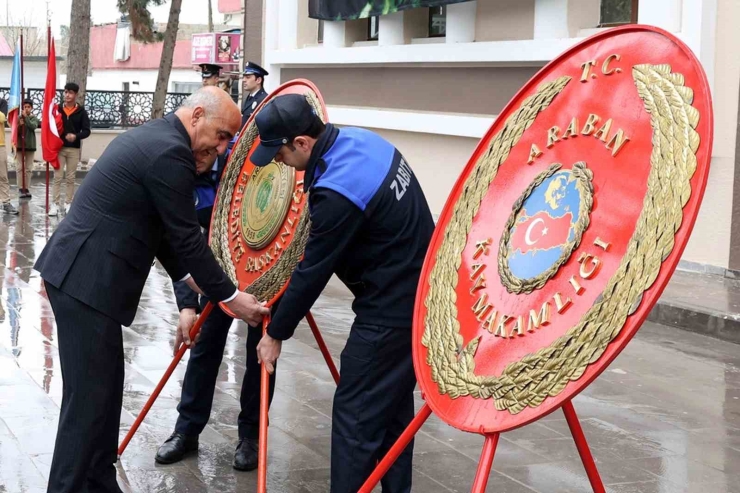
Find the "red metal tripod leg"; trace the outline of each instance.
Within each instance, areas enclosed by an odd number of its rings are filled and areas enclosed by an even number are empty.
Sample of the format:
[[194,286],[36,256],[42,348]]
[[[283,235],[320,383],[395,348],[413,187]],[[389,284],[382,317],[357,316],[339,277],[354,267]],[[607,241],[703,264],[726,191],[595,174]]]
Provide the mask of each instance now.
[[[164,375],[136,419],[129,431],[120,445],[118,451],[119,458],[125,450],[128,444],[138,429],[141,423],[158,397],[179,362],[188,348],[189,347],[182,343],[179,349],[166,371]],[[194,341],[203,324],[213,309],[214,305],[209,302],[190,331],[190,340]]]
[[606,491],[597,469],[581,426],[574,409],[572,401],[567,401],[562,407],[568,425],[573,436],[575,443],[594,493],[604,493]]
[[332,375],[336,383],[339,384],[339,373],[334,363],[330,353],[327,347],[311,312],[309,311],[306,315],[306,319],[311,329],[321,352]]
[[487,484],[494,458],[495,452],[499,438],[499,433],[495,433],[491,435],[486,435],[484,444],[479,462],[478,469],[474,481],[472,489],[472,493],[484,493],[486,489]]
[[425,404],[420,410],[402,434],[389,450],[385,457],[381,460],[366,481],[359,490],[359,493],[370,493],[404,450],[424,423],[429,417],[432,411],[428,404]]
[[[258,485],[257,489],[258,493],[266,493],[267,475],[267,452],[268,430],[269,387],[269,375],[265,364],[263,361],[261,367],[260,392],[260,408],[259,431],[258,466]],[[268,314],[263,319],[263,337],[267,332],[267,328],[272,317]]]

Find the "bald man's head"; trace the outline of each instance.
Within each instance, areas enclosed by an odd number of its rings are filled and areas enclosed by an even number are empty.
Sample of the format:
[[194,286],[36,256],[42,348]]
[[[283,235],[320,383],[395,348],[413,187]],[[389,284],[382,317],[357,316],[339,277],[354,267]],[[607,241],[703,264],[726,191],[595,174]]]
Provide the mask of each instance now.
[[208,86],[200,89],[187,98],[176,112],[176,115],[184,125],[190,137],[192,150],[196,161],[196,167],[198,174],[209,170],[213,165],[218,155],[224,153],[229,142],[239,129],[241,121],[241,115],[238,107],[226,92],[217,87]]

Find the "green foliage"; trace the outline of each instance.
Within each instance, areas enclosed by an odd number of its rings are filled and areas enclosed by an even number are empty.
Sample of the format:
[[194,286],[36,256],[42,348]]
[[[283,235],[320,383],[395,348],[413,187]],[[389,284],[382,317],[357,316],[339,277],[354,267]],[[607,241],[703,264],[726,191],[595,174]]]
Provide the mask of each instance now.
[[131,24],[131,28],[132,36],[138,41],[146,43],[159,42],[163,40],[163,33],[155,32],[154,23],[149,10],[149,6],[159,6],[164,4],[168,0],[117,0],[117,5],[120,12],[128,17]]

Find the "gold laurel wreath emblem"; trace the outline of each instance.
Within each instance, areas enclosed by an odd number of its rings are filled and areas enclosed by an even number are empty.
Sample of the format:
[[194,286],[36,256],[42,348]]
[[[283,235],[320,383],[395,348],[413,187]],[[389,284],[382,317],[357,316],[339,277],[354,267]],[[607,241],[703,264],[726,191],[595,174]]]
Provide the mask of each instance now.
[[[212,227],[211,248],[216,259],[232,281],[238,285],[235,266],[232,259],[229,241],[229,211],[238,179],[242,171],[242,166],[258,135],[258,131],[253,118],[232,151],[230,162],[223,174],[219,192],[215,206],[216,210]],[[269,268],[249,286],[244,291],[255,296],[261,301],[268,301],[277,295],[288,280],[304,252],[311,226],[308,207],[304,207],[294,234],[293,240],[290,244]],[[305,95],[308,102],[323,121],[324,115],[319,99],[314,92],[309,90]]]
[[701,141],[696,129],[700,115],[693,105],[693,89],[684,86],[684,76],[672,72],[670,65],[644,65],[633,66],[632,73],[638,93],[651,117],[652,139],[651,169],[642,211],[626,252],[617,271],[608,282],[599,298],[578,323],[550,345],[507,365],[500,376],[476,376],[474,358],[479,342],[477,337],[464,346],[456,309],[458,274],[467,237],[482,201],[502,164],[526,130],[569,82],[570,77],[564,76],[543,85],[512,114],[473,168],[455,205],[432,269],[425,304],[427,311],[422,343],[428,350],[426,361],[440,393],[454,399],[463,396],[483,399],[494,398],[496,409],[516,414],[528,407],[537,407],[548,397],[557,396],[569,383],[581,377],[590,363],[598,361],[611,341],[619,334],[628,316],[638,308],[644,293],[657,278],[663,261],[674,249],[675,235],[683,221],[683,208],[691,196],[690,181],[697,167],[696,152]]
[[562,264],[568,260],[575,249],[579,246],[583,233],[589,225],[590,220],[589,216],[593,202],[593,172],[588,169],[585,162],[578,162],[573,165],[571,172],[576,181],[576,188],[580,196],[579,207],[579,218],[573,228],[574,239],[563,244],[561,256],[543,273],[528,279],[521,279],[512,273],[509,267],[510,244],[512,229],[523,206],[525,201],[537,187],[554,174],[563,166],[559,163],[554,163],[536,177],[512,207],[512,212],[505,226],[500,243],[498,261],[498,269],[501,282],[508,292],[517,294],[528,293],[545,285],[549,279],[556,274]]

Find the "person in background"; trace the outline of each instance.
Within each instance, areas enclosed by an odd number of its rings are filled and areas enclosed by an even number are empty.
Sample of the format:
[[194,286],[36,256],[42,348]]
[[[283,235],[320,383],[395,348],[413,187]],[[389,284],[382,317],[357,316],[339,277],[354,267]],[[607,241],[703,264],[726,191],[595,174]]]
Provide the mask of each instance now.
[[[59,111],[63,124],[63,146],[59,153],[60,168],[54,172],[52,193],[53,197],[48,216],[57,216],[60,209],[63,209],[65,213],[69,211],[75,192],[75,177],[78,164],[81,160],[81,141],[91,135],[89,116],[84,107],[77,103],[77,96],[79,92],[79,85],[73,82],[69,82],[65,85],[63,98],[64,102],[60,104]],[[66,173],[66,185],[65,204],[62,205],[61,186]]]
[[[17,209],[11,204],[10,197],[10,189],[7,170],[7,153],[5,145],[5,133],[6,117],[5,112],[0,111],[0,205],[0,209],[4,212],[10,214],[17,215],[18,213]],[[7,102],[5,105],[5,110],[7,110]]]
[[248,61],[245,66],[243,77],[243,93],[242,120],[241,124],[243,128],[249,118],[256,109],[268,95],[264,88],[264,78],[269,75],[267,71],[254,62]]
[[[32,198],[28,188],[31,183],[33,165],[36,148],[36,140],[35,131],[39,126],[39,120],[32,114],[33,106],[33,102],[30,98],[23,101],[23,108],[18,120],[19,130],[15,144],[16,150],[16,181],[19,194],[19,198]],[[25,178],[23,171],[25,168]]]
[[218,86],[220,77],[220,73],[222,69],[221,65],[209,64],[200,64],[202,81],[203,86]]

